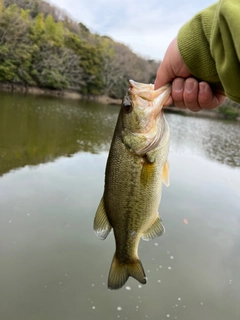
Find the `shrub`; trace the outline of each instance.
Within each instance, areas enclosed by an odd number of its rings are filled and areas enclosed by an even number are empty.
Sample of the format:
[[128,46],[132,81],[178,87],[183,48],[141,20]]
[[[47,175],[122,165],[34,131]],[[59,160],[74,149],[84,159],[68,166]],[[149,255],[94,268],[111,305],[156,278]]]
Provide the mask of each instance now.
[[219,111],[222,115],[223,113],[224,118],[231,120],[236,120],[236,119],[239,115],[239,113],[237,109],[232,106],[228,104],[225,104],[219,107]]

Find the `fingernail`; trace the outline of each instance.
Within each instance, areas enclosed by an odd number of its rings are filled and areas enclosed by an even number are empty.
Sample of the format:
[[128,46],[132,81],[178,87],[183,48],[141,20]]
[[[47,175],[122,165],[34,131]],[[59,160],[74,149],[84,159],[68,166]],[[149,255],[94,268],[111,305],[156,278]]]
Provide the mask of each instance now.
[[174,81],[174,85],[173,88],[175,92],[179,92],[183,90],[183,80],[181,79],[177,79]]
[[206,85],[203,83],[199,83],[199,93],[201,94],[205,93],[206,89]]
[[191,93],[194,87],[194,83],[195,85],[194,81],[186,81],[185,84],[185,90],[187,93]]

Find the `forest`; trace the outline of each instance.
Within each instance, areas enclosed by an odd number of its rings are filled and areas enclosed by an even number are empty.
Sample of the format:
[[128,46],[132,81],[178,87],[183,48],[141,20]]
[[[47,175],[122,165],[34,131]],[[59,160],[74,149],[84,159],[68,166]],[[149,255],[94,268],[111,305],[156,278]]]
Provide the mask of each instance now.
[[[61,90],[70,90],[80,93],[83,97],[106,96],[117,99],[122,98],[128,86],[128,80],[132,78],[136,81],[153,84],[160,61],[150,60],[133,53],[129,47],[106,36],[91,32],[83,23],[74,21],[65,11],[43,0],[0,0],[0,84],[21,85],[26,92],[30,86],[46,89]],[[240,118],[240,105],[228,99],[224,105],[214,111],[221,113],[225,118],[232,119]]]
[[89,29],[80,22],[73,21],[64,11],[42,0],[0,0],[0,82],[20,84],[26,87],[33,86],[62,90],[67,89],[74,90],[84,95],[105,95],[115,98],[122,98],[127,86],[127,80],[131,78],[140,82],[153,82],[159,63],[153,60],[148,60],[133,53],[130,48],[123,44],[117,42],[106,36],[91,33]]

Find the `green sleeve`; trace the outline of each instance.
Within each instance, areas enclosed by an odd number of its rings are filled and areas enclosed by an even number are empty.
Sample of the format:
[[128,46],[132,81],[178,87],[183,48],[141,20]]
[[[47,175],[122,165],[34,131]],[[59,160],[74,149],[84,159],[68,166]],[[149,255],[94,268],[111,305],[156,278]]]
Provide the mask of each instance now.
[[180,30],[178,34],[178,45],[180,53],[190,72],[197,78],[209,82],[214,89],[222,91],[231,99],[240,103],[240,0],[220,0],[219,2],[198,13],[195,17],[184,25]]

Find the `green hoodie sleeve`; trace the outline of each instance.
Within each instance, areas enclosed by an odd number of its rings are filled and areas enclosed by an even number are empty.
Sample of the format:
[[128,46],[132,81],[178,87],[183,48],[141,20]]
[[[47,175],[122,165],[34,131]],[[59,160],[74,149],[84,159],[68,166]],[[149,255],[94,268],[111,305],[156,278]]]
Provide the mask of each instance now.
[[240,103],[240,0],[220,0],[219,2],[200,12],[182,27],[178,34],[178,46],[182,57],[190,72],[197,78],[209,82],[215,90],[224,91],[229,98]]

